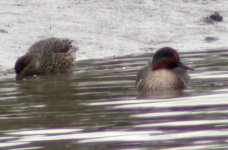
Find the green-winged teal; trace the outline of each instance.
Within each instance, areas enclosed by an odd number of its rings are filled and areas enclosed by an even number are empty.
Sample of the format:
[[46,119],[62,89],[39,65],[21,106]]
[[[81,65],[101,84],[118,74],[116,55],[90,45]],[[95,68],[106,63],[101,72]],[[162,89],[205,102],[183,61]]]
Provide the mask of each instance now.
[[72,40],[66,39],[52,38],[48,38],[50,39],[41,40],[35,43],[29,48],[27,53],[19,58],[16,62],[15,67],[15,71],[18,77],[19,76],[27,76],[43,74],[50,74],[67,72],[73,66],[75,59],[75,53],[79,49],[73,46],[72,45]]
[[156,51],[153,58],[152,64],[149,65],[142,68],[137,74],[137,78],[136,82],[138,91],[143,92],[153,91],[155,90],[176,89],[182,89],[187,86],[190,79],[190,78],[187,73],[187,70],[193,70],[193,69],[183,64],[180,60],[180,59],[179,55],[175,49],[169,47],[165,47]]

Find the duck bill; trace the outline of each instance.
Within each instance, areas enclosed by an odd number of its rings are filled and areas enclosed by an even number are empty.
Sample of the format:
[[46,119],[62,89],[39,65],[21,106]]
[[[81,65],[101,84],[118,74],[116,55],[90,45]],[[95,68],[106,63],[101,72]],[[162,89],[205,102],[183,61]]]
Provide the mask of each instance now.
[[183,68],[187,70],[191,70],[194,71],[194,69],[186,65],[181,62],[180,62],[178,66]]

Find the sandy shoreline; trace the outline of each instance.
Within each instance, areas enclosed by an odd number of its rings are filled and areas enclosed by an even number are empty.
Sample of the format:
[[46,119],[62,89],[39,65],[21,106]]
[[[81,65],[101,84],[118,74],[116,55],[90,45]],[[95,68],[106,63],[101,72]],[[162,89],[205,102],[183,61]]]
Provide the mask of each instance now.
[[[147,1],[139,1],[135,0],[130,2],[126,1],[115,1],[115,2],[104,0],[98,2],[91,0],[87,1],[61,0],[54,1],[50,0],[31,1],[27,0],[20,1],[14,0],[0,2],[0,17],[2,18],[0,24],[0,36],[1,41],[0,52],[0,65],[6,68],[12,68],[16,59],[26,52],[27,48],[33,43],[38,40],[51,37],[64,37],[72,39],[76,41],[74,44],[78,46],[80,50],[77,55],[77,60],[99,58],[118,56],[135,53],[141,53],[150,51],[150,48],[158,48],[164,46],[171,46],[178,49],[180,52],[191,51],[228,48],[226,41],[228,40],[227,33],[228,25],[226,8],[228,1],[192,2],[177,0],[171,2],[155,0],[151,2]],[[220,12],[224,19],[222,23],[208,24],[204,23],[201,19],[215,11]],[[219,40],[209,42],[204,39],[207,37],[214,37]]]

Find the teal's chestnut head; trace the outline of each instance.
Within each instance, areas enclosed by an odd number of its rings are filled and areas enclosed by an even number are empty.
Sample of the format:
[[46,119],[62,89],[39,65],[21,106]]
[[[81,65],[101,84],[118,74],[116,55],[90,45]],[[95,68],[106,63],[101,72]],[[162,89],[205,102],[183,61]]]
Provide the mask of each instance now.
[[179,55],[175,49],[168,47],[163,47],[165,48],[160,48],[154,55],[152,63],[152,70],[165,69],[173,69],[177,67],[181,67],[187,70],[194,70],[194,69],[187,66],[180,61],[180,59]]

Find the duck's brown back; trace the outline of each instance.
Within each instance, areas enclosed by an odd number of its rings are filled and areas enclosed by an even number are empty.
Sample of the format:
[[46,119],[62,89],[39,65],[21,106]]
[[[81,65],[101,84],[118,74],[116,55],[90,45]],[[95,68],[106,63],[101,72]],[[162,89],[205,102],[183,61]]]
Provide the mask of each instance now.
[[76,47],[72,46],[72,40],[66,39],[51,38],[43,40],[42,40],[35,43],[29,48],[28,53],[39,53],[41,56],[41,67],[40,72],[41,74],[54,73],[66,72],[73,66],[76,54],[76,51],[79,49]]
[[41,40],[35,43],[29,48],[28,52],[35,53],[47,52],[51,53],[49,52],[58,53],[66,53],[71,50],[76,52],[78,50],[77,48],[72,46],[72,40],[66,39],[50,38],[49,39]]

